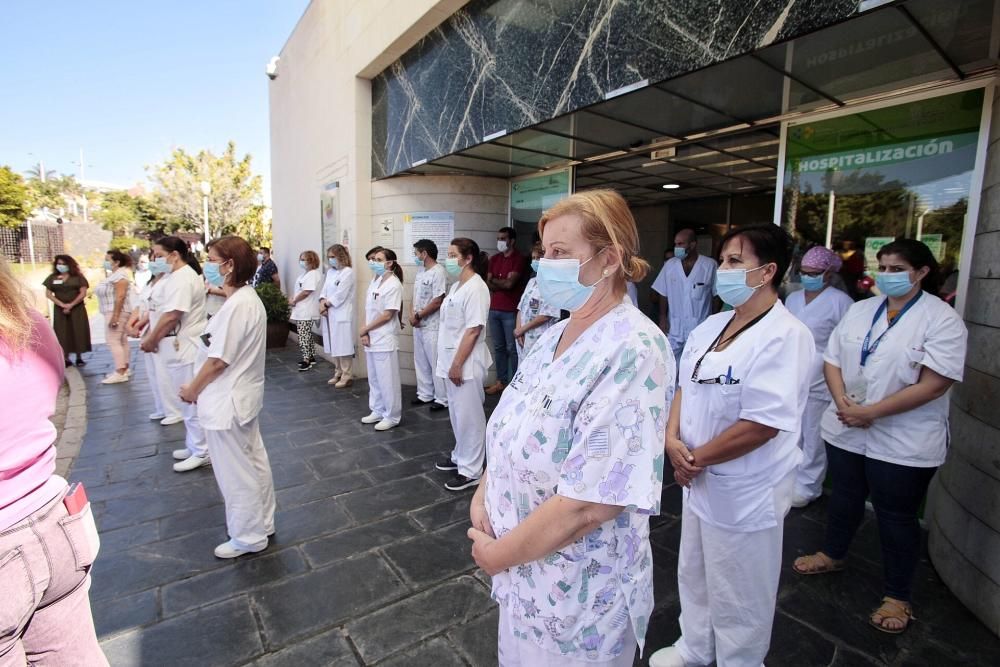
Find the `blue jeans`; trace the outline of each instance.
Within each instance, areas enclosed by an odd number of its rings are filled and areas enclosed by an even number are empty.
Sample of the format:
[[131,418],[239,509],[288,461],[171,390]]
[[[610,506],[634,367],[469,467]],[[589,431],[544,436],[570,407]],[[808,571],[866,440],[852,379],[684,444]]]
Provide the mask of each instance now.
[[518,362],[514,334],[516,313],[490,309],[488,319],[489,329],[494,348],[497,380],[507,386],[517,370]]
[[906,466],[877,460],[826,444],[828,467],[832,488],[829,503],[824,553],[837,561],[845,558],[854,535],[863,518],[866,498],[870,495],[878,523],[885,583],[885,595],[905,602],[910,602],[912,582],[919,557],[921,537],[917,513],[936,469]]

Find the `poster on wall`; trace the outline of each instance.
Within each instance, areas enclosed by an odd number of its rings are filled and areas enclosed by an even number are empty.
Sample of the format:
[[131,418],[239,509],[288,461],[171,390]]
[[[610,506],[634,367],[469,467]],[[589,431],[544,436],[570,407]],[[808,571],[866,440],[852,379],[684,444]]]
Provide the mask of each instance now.
[[878,251],[884,246],[894,241],[895,237],[867,237],[865,240],[864,252],[865,262],[865,270],[872,272],[877,271],[878,262],[877,257]]
[[401,250],[401,260],[407,253],[412,254],[413,244],[420,239],[429,239],[436,244],[439,254],[439,261],[443,261],[451,241],[454,237],[454,212],[418,212],[404,215],[404,246]]
[[375,245],[387,248],[392,248],[394,244],[394,236],[395,222],[393,217],[383,217],[378,223],[374,239]]
[[325,254],[326,248],[336,243],[343,243],[343,239],[339,235],[339,182],[331,182],[323,185],[320,196],[320,210],[322,243],[321,254]]

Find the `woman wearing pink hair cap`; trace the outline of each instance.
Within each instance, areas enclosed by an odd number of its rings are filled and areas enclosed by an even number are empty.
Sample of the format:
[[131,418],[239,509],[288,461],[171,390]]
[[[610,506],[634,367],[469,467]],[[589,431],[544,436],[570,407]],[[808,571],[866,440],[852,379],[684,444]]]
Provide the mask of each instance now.
[[853,303],[850,296],[830,284],[842,264],[841,258],[834,252],[822,246],[815,246],[806,252],[801,262],[801,281],[803,289],[791,293],[786,299],[786,308],[809,328],[813,335],[816,348],[810,375],[810,391],[802,422],[799,445],[803,452],[803,458],[797,473],[792,507],[804,507],[821,495],[826,469],[826,454],[820,430],[820,419],[832,399],[823,374],[823,356],[831,333]]

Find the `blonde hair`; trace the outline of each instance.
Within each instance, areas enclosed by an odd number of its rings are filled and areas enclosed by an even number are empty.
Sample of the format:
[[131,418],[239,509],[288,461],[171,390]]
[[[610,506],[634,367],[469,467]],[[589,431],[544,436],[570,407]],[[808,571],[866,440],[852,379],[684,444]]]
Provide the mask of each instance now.
[[543,234],[545,225],[551,220],[568,215],[575,215],[582,220],[581,234],[586,241],[596,248],[613,247],[618,252],[621,264],[614,274],[615,284],[623,290],[625,281],[639,282],[646,276],[650,268],[648,263],[638,255],[639,251],[638,229],[626,201],[616,191],[604,189],[579,192],[559,201],[544,213],[538,224],[539,235]]
[[309,268],[313,270],[318,269],[320,265],[319,255],[314,251],[310,250],[306,250],[301,253],[301,256],[304,260]]
[[350,255],[347,250],[346,247],[340,244],[332,244],[327,250],[328,256],[331,252],[337,260],[341,268],[346,267],[351,267],[352,265]]
[[32,320],[23,287],[10,270],[6,260],[0,257],[0,350],[16,353],[21,351],[29,345],[31,339],[34,324]]

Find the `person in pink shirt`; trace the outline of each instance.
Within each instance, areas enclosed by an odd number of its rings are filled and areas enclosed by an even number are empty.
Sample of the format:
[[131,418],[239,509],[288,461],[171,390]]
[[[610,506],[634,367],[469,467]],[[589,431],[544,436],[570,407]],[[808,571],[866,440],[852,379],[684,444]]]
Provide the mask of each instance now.
[[5,415],[17,417],[0,420],[0,632],[0,667],[41,663],[56,665],[108,665],[97,640],[89,602],[90,572],[97,546],[88,536],[97,536],[89,508],[72,515],[63,502],[68,482],[54,474],[56,429],[50,421],[64,374],[63,351],[44,317],[28,306],[21,288],[4,261],[0,261],[0,398]]

